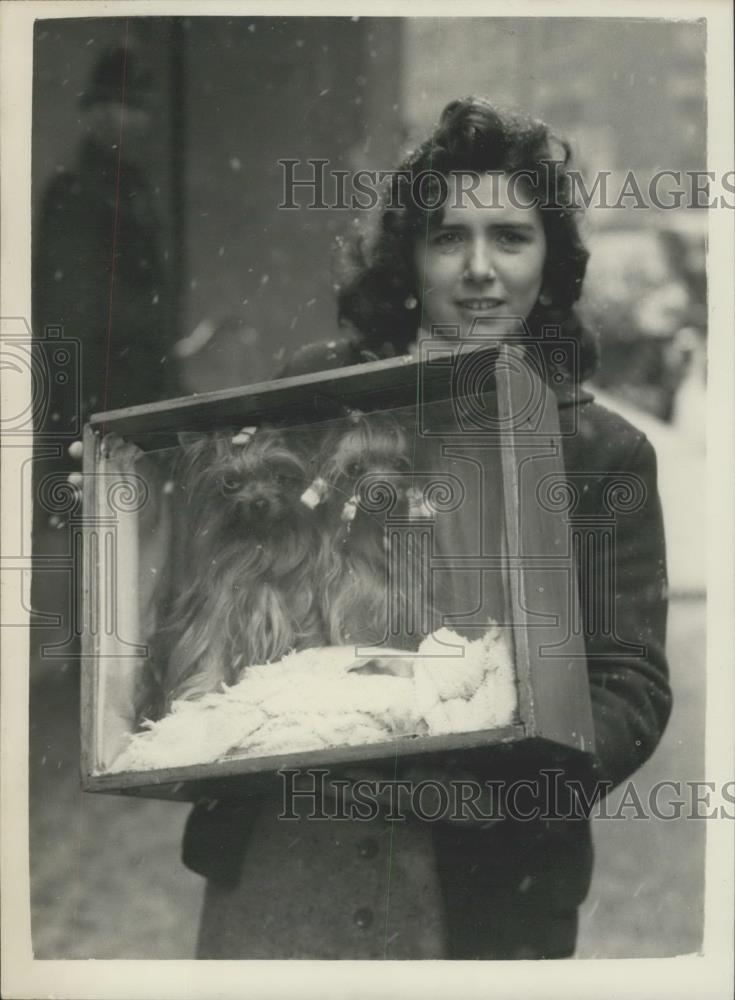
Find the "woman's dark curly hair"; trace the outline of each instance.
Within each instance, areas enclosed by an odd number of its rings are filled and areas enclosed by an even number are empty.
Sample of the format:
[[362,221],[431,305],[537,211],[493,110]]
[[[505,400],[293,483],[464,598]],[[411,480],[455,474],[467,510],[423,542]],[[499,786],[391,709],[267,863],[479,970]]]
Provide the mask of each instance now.
[[363,235],[352,241],[343,261],[345,274],[338,293],[339,321],[356,329],[365,348],[384,354],[388,345],[400,352],[415,340],[419,323],[419,310],[406,308],[407,297],[415,295],[414,250],[416,240],[426,233],[428,224],[440,221],[442,208],[425,208],[436,197],[422,189],[421,198],[414,197],[413,179],[427,173],[446,177],[450,172],[529,171],[528,191],[538,199],[546,240],[543,289],[550,305],[537,303],[526,322],[532,337],[540,339],[544,325],[562,327],[564,336],[574,338],[579,346],[576,363],[566,373],[580,380],[590,375],[598,363],[595,339],[581,324],[572,307],[579,297],[589,255],[581,240],[577,222],[579,210],[572,202],[571,182],[567,169],[571,156],[569,143],[552,135],[548,126],[537,119],[500,111],[482,98],[470,97],[447,104],[433,134],[393,172],[383,193],[378,231],[370,243]]

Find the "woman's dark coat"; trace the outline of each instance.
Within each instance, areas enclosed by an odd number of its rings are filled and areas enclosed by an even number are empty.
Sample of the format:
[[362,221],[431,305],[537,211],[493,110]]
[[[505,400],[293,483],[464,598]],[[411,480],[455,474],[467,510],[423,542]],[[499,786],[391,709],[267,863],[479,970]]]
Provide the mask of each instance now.
[[[589,890],[593,855],[587,818],[521,822],[508,818],[487,828],[414,820],[396,826],[379,818],[369,823],[276,821],[274,800],[248,799],[195,806],[186,827],[183,862],[209,880],[200,936],[200,957],[428,958],[487,959],[570,956],[575,949],[578,908]],[[621,473],[637,475],[643,487],[643,500],[615,518],[617,541],[609,569],[616,593],[614,636],[587,625],[585,637],[596,741],[593,763],[574,773],[590,796],[599,782],[617,786],[645,762],[659,742],[670,713],[671,698],[665,654],[666,590],[665,550],[654,451],[646,437],[623,418],[595,403],[591,394],[570,383],[556,389],[565,467],[577,499],[570,518],[580,527],[604,509],[604,498]],[[435,758],[444,775],[455,766],[482,779],[532,777],[540,766],[570,768],[569,762],[516,760],[512,752],[500,767],[497,754],[477,749]],[[297,374],[364,361],[350,340],[302,349],[285,374]],[[639,646],[638,650],[621,650],[619,640]],[[596,595],[580,593],[583,609]]]

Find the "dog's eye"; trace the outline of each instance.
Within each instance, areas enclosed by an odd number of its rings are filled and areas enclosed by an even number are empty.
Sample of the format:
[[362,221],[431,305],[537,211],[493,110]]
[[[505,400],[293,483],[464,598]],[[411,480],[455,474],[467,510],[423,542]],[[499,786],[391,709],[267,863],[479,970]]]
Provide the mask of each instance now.
[[222,490],[225,495],[231,495],[237,493],[240,489],[242,484],[239,478],[234,476],[224,476],[222,480]]
[[288,486],[291,482],[293,478],[283,474],[277,474],[275,477],[275,481],[279,486],[284,487]]

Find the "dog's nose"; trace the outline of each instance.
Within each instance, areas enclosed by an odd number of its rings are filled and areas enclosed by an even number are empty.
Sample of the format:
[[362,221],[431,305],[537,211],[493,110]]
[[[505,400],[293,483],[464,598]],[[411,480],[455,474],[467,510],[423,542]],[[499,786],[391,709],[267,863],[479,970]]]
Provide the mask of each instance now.
[[251,500],[249,506],[251,510],[256,513],[263,513],[268,509],[269,503],[267,499],[262,497],[258,497]]

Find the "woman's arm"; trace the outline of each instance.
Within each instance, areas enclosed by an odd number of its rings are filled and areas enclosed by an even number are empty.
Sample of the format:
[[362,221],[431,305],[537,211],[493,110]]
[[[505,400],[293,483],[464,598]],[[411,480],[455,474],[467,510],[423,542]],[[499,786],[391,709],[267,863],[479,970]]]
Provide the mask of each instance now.
[[[576,520],[589,515],[594,503],[599,511],[603,509],[602,494],[611,496],[622,476],[633,477],[640,489],[640,501],[632,502],[630,511],[617,510],[614,525],[615,531],[610,580],[614,594],[612,634],[587,628],[585,638],[596,742],[592,779],[620,783],[642,765],[655,750],[668,721],[672,702],[665,649],[667,606],[666,557],[662,513],[657,487],[656,455],[648,439],[617,417],[612,423],[621,427],[619,434],[627,444],[620,466],[582,478],[581,487],[588,486]],[[596,586],[590,594],[579,593],[582,603],[596,599]],[[622,650],[620,642],[630,643],[639,649]]]

